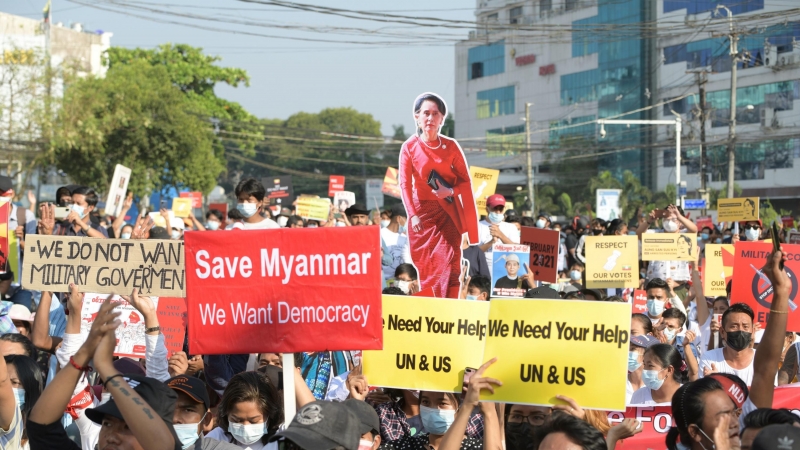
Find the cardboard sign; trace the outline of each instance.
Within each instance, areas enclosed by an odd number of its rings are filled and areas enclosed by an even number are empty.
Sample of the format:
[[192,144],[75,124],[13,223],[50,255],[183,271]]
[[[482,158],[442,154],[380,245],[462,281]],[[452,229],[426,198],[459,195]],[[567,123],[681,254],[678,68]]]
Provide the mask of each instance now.
[[[277,229],[224,233],[188,233],[185,237],[187,261],[187,298],[189,314],[189,346],[193,354],[216,354],[272,352],[283,353],[357,349],[380,349],[382,345],[381,320],[381,288],[382,278],[379,227],[331,227],[312,229]],[[345,292],[332,286],[347,286]]]
[[344,190],[345,181],[345,177],[340,175],[330,175],[329,180],[329,187],[328,196],[333,197],[336,192]]
[[191,207],[193,209],[198,209],[202,208],[203,204],[203,197],[202,192],[196,191],[190,192],[181,192],[179,195],[180,198],[186,198],[192,200]]
[[[115,294],[110,301],[118,305],[113,310],[122,314],[117,318],[123,323],[116,330],[116,344],[113,355],[136,358],[144,358],[146,349],[145,338],[145,324],[144,317],[131,305],[119,296]],[[85,293],[81,311],[81,333],[87,336],[101,306],[108,297],[108,294]],[[158,307],[159,297],[151,297],[157,309]]]
[[227,220],[228,207],[228,203],[211,203],[207,206],[209,206],[209,210],[211,210],[215,209],[221,212],[223,216],[223,222]]
[[14,266],[9,265],[10,259],[10,246],[9,242],[11,233],[15,233],[16,230],[9,230],[9,216],[12,209],[12,205],[11,202],[5,202],[0,205],[0,273],[5,273],[10,267],[13,271]]
[[644,233],[641,238],[642,246],[642,261],[688,261],[692,262],[696,261],[697,255],[699,248],[697,244],[697,233]]
[[492,266],[492,298],[500,297],[515,298],[522,298],[528,288],[523,278],[527,272],[523,264],[530,260],[529,249],[528,245],[508,244],[494,244],[492,248],[493,265]]
[[182,351],[185,338],[186,327],[188,323],[187,316],[186,298],[168,297],[160,297],[158,300],[157,310],[160,330],[164,336],[165,344],[169,355]]
[[333,203],[338,208],[341,213],[343,213],[351,206],[355,203],[355,195],[353,192],[345,191],[335,192]]
[[483,348],[490,302],[398,296],[383,296],[384,350],[363,352],[363,371],[371,385],[415,390],[460,392],[465,367],[477,368],[482,364]]
[[587,288],[634,288],[639,286],[638,243],[638,236],[587,236],[585,240],[586,264],[586,280]]
[[632,313],[636,313],[645,314],[647,313],[647,305],[646,307],[647,299],[647,294],[645,290],[639,289],[635,289],[633,295]]
[[726,285],[733,278],[734,264],[734,244],[706,244],[705,249],[705,256],[703,274],[703,289],[706,297],[710,297],[727,296]]
[[329,217],[331,203],[326,199],[322,199],[318,197],[301,197],[297,199],[296,206],[296,213],[304,219],[309,220],[315,220],[323,222],[327,221]]
[[[189,198],[177,198],[176,196],[173,200],[171,209],[174,217],[181,218],[188,217],[192,214],[192,209],[193,199]],[[171,219],[170,221],[171,225],[172,223]]]
[[530,258],[528,263],[530,268],[534,273],[536,281],[548,282],[553,283],[557,282],[558,274],[557,270],[560,239],[560,233],[555,230],[542,229],[534,227],[521,227],[520,238],[520,243],[529,246],[530,250]]
[[132,171],[130,168],[117,164],[115,168],[111,183],[109,187],[108,195],[106,200],[105,209],[106,214],[117,216],[121,213],[122,206],[127,193],[127,189]]
[[[772,244],[761,241],[752,242],[740,241],[735,245],[734,258],[734,271],[736,278],[732,286],[731,303],[747,303],[753,310],[755,314],[755,320],[765,327],[772,303],[773,288],[770,281],[761,270],[772,250]],[[787,254],[787,260],[785,264],[785,270],[792,283],[789,299],[789,309],[787,331],[800,331],[800,313],[794,300],[797,299],[798,287],[798,281],[797,277],[800,272],[800,245],[783,244],[782,248]]]
[[399,199],[402,198],[399,186],[398,169],[388,167],[384,179],[382,189],[383,194]]
[[282,207],[286,206],[290,206],[292,197],[294,198],[292,179],[292,175],[282,175],[280,176],[276,176],[264,178],[261,181],[266,190],[266,198],[271,206],[277,205]]
[[365,188],[366,204],[368,209],[381,209],[384,205],[384,198],[382,190],[383,180],[379,179],[367,179]]
[[481,400],[519,404],[552,405],[557,403],[556,395],[565,395],[575,399],[583,408],[621,411],[625,409],[626,378],[631,308],[630,304],[611,302],[547,300],[509,300],[493,299],[491,303],[484,354],[484,361],[496,357],[498,361],[485,371],[485,376],[501,380],[503,385],[495,388],[494,395],[485,390],[481,392]]
[[[27,235],[22,282],[26,289],[68,293],[70,283],[74,283],[86,291],[103,294],[131,292],[135,286],[143,295],[158,296],[185,296],[184,242],[176,240],[133,240],[37,235]],[[213,233],[196,233],[201,234],[217,234]]]
[[724,198],[718,199],[717,207],[718,221],[722,222],[735,221],[759,221],[759,215],[760,199],[757,197],[750,197],[748,198]]
[[473,194],[479,214],[486,212],[486,199],[495,193],[497,184],[499,179],[499,170],[470,166],[470,175],[472,182]]

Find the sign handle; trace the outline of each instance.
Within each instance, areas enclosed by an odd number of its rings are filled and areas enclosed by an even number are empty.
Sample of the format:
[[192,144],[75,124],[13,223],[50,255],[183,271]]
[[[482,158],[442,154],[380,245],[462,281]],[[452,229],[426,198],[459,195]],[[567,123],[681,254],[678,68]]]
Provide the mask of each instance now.
[[296,403],[295,380],[296,373],[294,365],[294,353],[285,353],[282,355],[283,363],[283,385],[284,415],[286,423],[290,423],[296,414]]

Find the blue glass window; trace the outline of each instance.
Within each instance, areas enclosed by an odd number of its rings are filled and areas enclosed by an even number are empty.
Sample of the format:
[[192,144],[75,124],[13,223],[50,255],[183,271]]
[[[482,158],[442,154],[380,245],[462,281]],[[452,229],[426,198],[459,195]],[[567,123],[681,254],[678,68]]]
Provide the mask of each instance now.
[[477,92],[477,118],[482,119],[513,114],[515,113],[515,86],[504,87]]
[[[718,0],[664,0],[664,4],[663,8],[665,13],[685,9],[687,10],[687,14],[698,14],[714,10],[719,4],[723,4]],[[764,0],[736,0],[727,5],[734,15],[759,10],[764,8]]]
[[471,48],[468,51],[468,62],[467,66],[468,74],[468,80],[504,73],[505,67],[505,48],[504,39],[495,43]]

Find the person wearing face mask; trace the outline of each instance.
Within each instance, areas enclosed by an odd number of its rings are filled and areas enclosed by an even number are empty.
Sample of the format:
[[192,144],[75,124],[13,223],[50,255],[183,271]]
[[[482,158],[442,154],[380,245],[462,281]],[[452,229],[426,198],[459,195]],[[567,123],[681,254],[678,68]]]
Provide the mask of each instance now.
[[216,231],[221,229],[224,222],[224,217],[221,211],[215,209],[211,209],[206,213],[205,217],[206,221],[203,227],[206,230],[212,231]]
[[49,234],[71,236],[77,236],[99,238],[108,238],[108,234],[105,228],[95,224],[90,220],[90,215],[95,209],[99,199],[95,191],[87,187],[82,186],[75,189],[72,193],[72,201],[71,210],[66,219],[62,222],[55,223],[54,218],[55,213],[53,205],[42,205],[42,217],[39,222],[39,234]]
[[168,380],[164,383],[177,394],[177,398],[172,423],[183,450],[234,450],[240,448],[232,444],[209,438],[204,438],[202,431],[205,424],[210,423],[212,419],[210,411],[210,399],[204,382],[197,378],[180,374]]
[[[628,370],[626,388],[626,405],[631,404],[631,398],[633,393],[646,386],[642,378],[643,373],[644,355],[646,349],[659,343],[657,339],[648,335],[635,335],[630,338],[628,361]],[[635,320],[632,320],[632,326],[635,324]]]
[[288,427],[271,438],[270,446],[284,450],[334,450],[338,449],[353,450],[364,450],[371,449],[372,445],[361,444],[364,426],[359,419],[345,403],[336,402],[314,401],[300,408]]
[[258,229],[268,229],[281,228],[276,222],[269,218],[263,217],[260,212],[264,199],[266,195],[266,191],[262,183],[254,178],[246,178],[238,183],[235,189],[235,194],[238,202],[236,208],[243,218],[241,224],[241,228],[245,230]]
[[374,408],[361,399],[349,398],[343,403],[358,419],[360,423],[359,431],[360,435],[358,450],[378,450],[381,444],[380,430],[380,420]]
[[674,394],[682,384],[688,381],[686,366],[679,353],[672,345],[659,343],[651,346],[644,352],[642,379],[645,386],[636,391],[631,397],[630,404],[635,405],[669,405]]
[[488,277],[477,275],[470,278],[465,299],[477,301],[486,301],[490,300],[491,281]]
[[172,240],[181,240],[183,237],[185,226],[183,219],[177,217],[172,221],[170,221],[170,228],[171,226],[170,236]]
[[647,283],[646,287],[647,297],[646,308],[647,306],[647,315],[650,319],[655,327],[661,325],[663,312],[667,309],[668,302],[673,307],[680,311],[685,315],[686,314],[684,305],[677,297],[668,283],[662,279],[656,278]]
[[[697,233],[697,226],[690,220],[686,218],[681,208],[674,205],[669,205],[666,210],[654,210],[641,222],[637,231],[640,241],[642,234],[647,232],[651,225],[660,219],[662,223],[662,233]],[[650,261],[647,270],[647,279],[652,280],[656,278],[665,279],[671,278],[676,284],[674,290],[682,302],[688,294],[688,288],[686,284],[691,278],[690,263],[686,261]],[[680,245],[687,245],[686,242]]]
[[583,289],[582,280],[584,269],[584,265],[576,261],[570,268],[569,275],[569,284],[576,289],[579,290]]
[[[763,227],[761,220],[756,221],[749,221],[744,223],[739,226],[743,228],[746,241],[750,242],[754,242],[760,240]],[[734,243],[737,239],[733,237]]]
[[505,197],[500,194],[493,194],[486,199],[486,207],[487,217],[479,223],[479,238],[481,243],[479,247],[485,254],[488,268],[491,271],[493,260],[492,247],[495,243],[512,244],[519,244],[520,235],[518,229],[513,224],[505,222],[503,213],[506,203]]
[[292,215],[290,209],[286,207],[282,207],[277,217],[276,216],[276,221],[280,227],[286,227],[288,222],[289,217]]
[[382,268],[384,273],[384,279],[388,279],[392,277],[396,268],[403,263],[403,248],[408,244],[408,238],[406,233],[407,215],[405,208],[402,204],[397,204],[392,206],[390,210],[391,216],[390,222],[387,226],[380,229],[380,236],[383,244],[386,262],[387,264],[382,264]]
[[415,268],[412,264],[403,263],[403,264],[398,265],[393,274],[396,281],[397,287],[401,289],[406,295],[412,294],[418,290],[416,284],[418,280],[417,272]]
[[44,382],[41,371],[34,360],[24,355],[11,355],[0,358],[0,401],[0,448],[9,449],[28,448],[28,438],[25,423],[41,393]]
[[537,217],[535,224],[536,227],[542,229],[548,229],[551,227],[551,223],[550,219],[546,214],[540,213]]
[[277,442],[268,443],[269,439],[277,432],[282,415],[282,409],[277,390],[269,381],[266,376],[257,372],[243,372],[233,376],[224,391],[219,408],[219,426],[210,432],[206,437],[231,443],[242,449],[249,450],[278,450]]
[[551,416],[552,408],[548,407],[527,405],[505,404],[505,438],[506,450],[534,450],[534,433],[537,428],[543,426],[546,420]]
[[752,385],[754,374],[754,363],[756,351],[749,346],[753,337],[753,328],[754,312],[746,303],[737,303],[730,306],[722,316],[722,326],[720,330],[720,336],[724,344],[723,348],[715,349],[704,353],[700,361],[701,377],[717,372],[721,373],[734,374],[740,378],[748,385]]

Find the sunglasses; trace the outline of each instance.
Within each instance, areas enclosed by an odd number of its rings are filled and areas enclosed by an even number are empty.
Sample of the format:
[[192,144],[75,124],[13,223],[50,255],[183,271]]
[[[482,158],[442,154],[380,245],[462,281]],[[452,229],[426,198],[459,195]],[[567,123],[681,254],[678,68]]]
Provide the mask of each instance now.
[[748,225],[744,227],[746,230],[749,229],[754,229],[759,230],[762,228],[758,225]]

